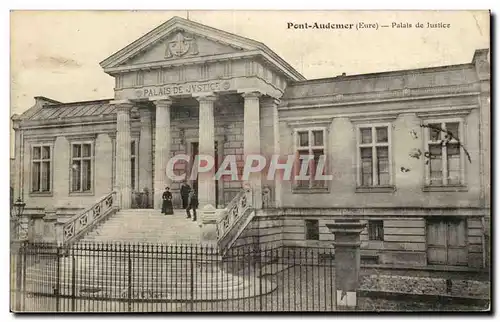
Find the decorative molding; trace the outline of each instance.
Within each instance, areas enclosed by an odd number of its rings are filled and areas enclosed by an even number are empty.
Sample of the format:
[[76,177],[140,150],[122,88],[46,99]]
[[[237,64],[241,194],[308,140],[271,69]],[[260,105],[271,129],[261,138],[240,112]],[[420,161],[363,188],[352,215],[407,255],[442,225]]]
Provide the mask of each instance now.
[[399,113],[390,112],[385,115],[370,115],[369,113],[360,115],[354,115],[346,117],[347,118],[353,123],[360,123],[369,122],[367,123],[376,122],[392,122],[397,119]]
[[467,192],[469,188],[465,185],[449,185],[447,186],[423,186],[422,189],[423,192]]
[[289,127],[293,129],[301,127],[325,127],[328,131],[328,129],[332,123],[334,118],[330,116],[325,116],[327,117],[317,117],[305,119],[304,118],[290,119],[282,119],[279,121],[284,121]]
[[394,186],[371,186],[363,187],[359,186],[358,188],[357,186],[355,192],[358,193],[392,193],[396,191],[396,187]]
[[474,105],[470,106],[470,105],[466,106],[460,106],[453,108],[444,109],[427,111],[420,111],[422,112],[416,111],[416,113],[417,117],[421,118],[442,117],[446,117],[465,116],[469,114],[470,114],[473,109],[478,108],[478,106]]
[[49,144],[53,144],[56,140],[58,136],[61,136],[60,132],[59,134],[49,135],[43,135],[37,134],[39,135],[34,134],[30,135],[24,135],[24,139],[26,143],[40,143],[45,142]]
[[95,132],[93,133],[85,133],[67,134],[63,134],[58,136],[64,136],[69,142],[74,141],[95,141],[99,133]]
[[165,53],[165,58],[167,59],[175,57],[181,57],[185,55],[198,55],[198,48],[195,36],[189,37],[184,36],[183,31],[179,30],[172,40],[167,42],[165,45],[166,46]]

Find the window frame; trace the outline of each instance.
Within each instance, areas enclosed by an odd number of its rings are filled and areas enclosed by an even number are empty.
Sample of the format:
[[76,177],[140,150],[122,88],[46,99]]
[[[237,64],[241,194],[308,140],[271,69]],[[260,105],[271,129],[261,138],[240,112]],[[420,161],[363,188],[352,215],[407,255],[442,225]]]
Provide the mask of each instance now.
[[[367,229],[368,241],[374,241],[383,242],[385,238],[384,237],[385,232],[384,229],[384,220],[378,219],[369,219],[367,222]],[[371,235],[372,230],[375,230],[377,235],[379,235],[378,238],[372,238],[372,233]],[[381,226],[377,226],[376,224],[378,224],[381,223]],[[381,234],[378,233],[382,232],[381,233]]]
[[[307,241],[319,241],[320,239],[320,229],[319,220],[317,219],[304,219],[304,239]],[[308,226],[308,222],[314,222],[315,227],[317,227],[317,239],[312,239],[308,237],[310,237],[309,232]]]
[[[36,142],[38,143],[32,143],[30,147],[30,166],[29,170],[30,172],[30,176],[29,191],[30,195],[39,196],[52,196],[53,192],[54,184],[54,157],[53,159],[54,151],[54,144],[52,143]],[[33,167],[34,163],[40,163],[40,170],[41,170],[43,162],[49,162],[50,175],[49,178],[49,191],[42,191],[42,171],[39,172],[39,187],[38,191],[33,191],[33,184],[34,174]],[[50,159],[42,159],[43,151],[43,147],[49,147]],[[35,160],[34,157],[34,150],[36,147],[40,147],[40,158]]]
[[[442,129],[446,130],[446,123],[458,123],[459,139],[460,143],[454,140],[448,143],[459,143],[459,154],[460,158],[459,162],[460,168],[460,176],[458,184],[448,184],[448,150],[446,145],[441,144],[441,158],[442,184],[439,185],[435,184],[431,184],[431,177],[430,170],[431,172],[430,162],[425,162],[429,159],[425,157],[423,158],[424,166],[424,191],[430,191],[434,189],[439,190],[449,188],[466,188],[466,170],[465,153],[464,149],[461,145],[466,146],[465,137],[466,123],[464,118],[439,118],[437,119],[427,119],[422,122],[424,132],[423,135],[424,153],[429,153],[431,143],[437,144],[436,141],[430,141],[430,132],[431,128],[426,126],[430,124],[440,124]],[[440,131],[440,136],[439,140],[442,141],[446,132]]]
[[[95,140],[75,140],[69,142],[69,195],[93,195],[95,190]],[[80,179],[81,181],[80,190],[76,191],[73,190],[73,160],[81,160],[79,161],[87,160],[91,160],[90,168],[91,174],[90,185],[90,189],[85,191],[82,190],[83,184],[82,175],[83,177],[83,172],[80,171]],[[73,146],[78,145],[82,146],[85,144],[90,144],[91,157],[73,157]]]
[[[392,140],[392,123],[388,122],[370,123],[356,124],[356,164],[357,168],[356,179],[356,191],[359,192],[388,191],[386,192],[394,191],[394,180]],[[389,184],[385,185],[374,184],[378,181],[379,176],[378,167],[378,158],[377,147],[388,147]],[[372,185],[362,185],[362,180],[361,175],[362,169],[361,148],[372,147]],[[387,142],[376,143],[376,127],[387,127],[387,135],[388,137]],[[370,143],[362,143],[361,130],[364,128],[371,128],[372,142]]]
[[[297,173],[296,170],[298,165],[299,167],[298,171],[300,171],[299,155],[299,151],[307,151],[309,155],[314,155],[313,150],[323,150],[323,154],[325,158],[324,172],[328,173],[329,166],[327,160],[328,149],[327,148],[328,128],[324,126],[313,126],[309,127],[294,127],[292,136],[294,153],[296,156],[294,163],[294,171],[292,172],[293,178],[293,192],[329,192],[329,185],[327,180],[324,180],[324,184],[321,186],[314,186],[313,182],[315,176],[311,176],[309,179],[309,185],[306,187],[299,184],[299,180],[295,178]],[[323,145],[319,146],[313,145],[314,139],[313,131],[322,131],[323,135]],[[299,146],[298,137],[299,132],[308,132],[308,145],[303,147]],[[309,173],[311,173],[311,168],[309,168]]]

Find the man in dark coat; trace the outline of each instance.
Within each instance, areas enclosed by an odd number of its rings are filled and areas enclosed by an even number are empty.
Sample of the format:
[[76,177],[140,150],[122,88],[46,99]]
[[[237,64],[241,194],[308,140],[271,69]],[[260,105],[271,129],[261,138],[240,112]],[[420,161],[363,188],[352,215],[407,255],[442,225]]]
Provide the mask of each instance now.
[[188,205],[190,190],[191,192],[191,187],[185,182],[187,181],[183,181],[180,191],[182,202],[182,207],[183,209],[187,209]]
[[191,218],[191,215],[190,211],[192,208],[193,212],[193,217],[192,215],[193,221],[196,221],[197,219],[197,215],[196,210],[199,204],[198,203],[198,198],[196,192],[193,190],[192,189],[189,195],[189,201],[188,205],[186,209],[187,218]]

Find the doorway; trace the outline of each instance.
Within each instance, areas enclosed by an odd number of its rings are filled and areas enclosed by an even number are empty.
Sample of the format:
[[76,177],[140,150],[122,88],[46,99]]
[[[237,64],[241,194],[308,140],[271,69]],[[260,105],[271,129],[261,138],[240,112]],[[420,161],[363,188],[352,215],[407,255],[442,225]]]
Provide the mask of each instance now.
[[[190,164],[193,165],[199,152],[199,142],[191,142],[191,160]],[[216,140],[214,143],[214,165],[215,171],[217,170],[219,166],[218,149],[218,143]],[[215,180],[215,207],[216,209],[219,204],[219,184],[218,180]],[[191,187],[193,188],[197,195],[198,195],[199,191],[198,190],[198,174],[196,178],[197,179],[192,180],[191,183]]]
[[466,220],[462,218],[445,218],[441,217],[427,219],[427,250],[428,264],[451,265],[458,266],[467,265],[467,256],[468,252],[467,247],[467,233]]

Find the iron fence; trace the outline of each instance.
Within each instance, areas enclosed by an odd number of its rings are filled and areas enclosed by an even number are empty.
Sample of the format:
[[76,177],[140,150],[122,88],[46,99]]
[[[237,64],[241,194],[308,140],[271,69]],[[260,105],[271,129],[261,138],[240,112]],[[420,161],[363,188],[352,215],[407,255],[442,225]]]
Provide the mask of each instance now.
[[20,312],[194,312],[253,311],[335,311],[333,248],[293,248],[250,245],[232,249],[223,257],[212,247],[197,245],[170,245],[103,243],[78,243],[65,248],[50,244],[23,243],[11,254],[12,270],[11,289],[13,310]]

